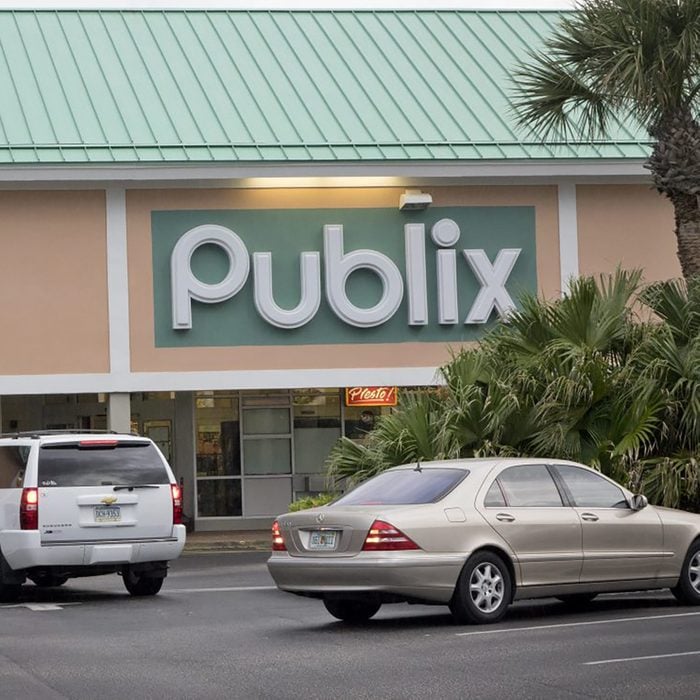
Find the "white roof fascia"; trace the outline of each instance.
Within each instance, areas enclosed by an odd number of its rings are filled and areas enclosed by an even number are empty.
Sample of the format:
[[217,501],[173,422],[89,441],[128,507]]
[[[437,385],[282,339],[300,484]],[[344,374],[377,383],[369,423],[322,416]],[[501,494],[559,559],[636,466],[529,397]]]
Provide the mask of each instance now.
[[[247,188],[287,186],[304,187],[338,187],[338,179],[362,178],[362,182],[349,183],[345,186],[387,186],[387,178],[398,186],[412,179],[447,184],[472,180],[479,183],[525,181],[531,184],[539,182],[559,182],[563,179],[598,182],[648,182],[650,177],[642,159],[578,160],[572,159],[559,161],[480,161],[476,162],[434,161],[429,163],[383,162],[307,163],[261,163],[189,165],[59,165],[55,166],[17,165],[0,165],[0,187],[45,183],[67,186],[78,183],[121,183],[128,186],[162,183],[172,186],[209,186],[213,184]],[[297,183],[276,181],[299,179]]]

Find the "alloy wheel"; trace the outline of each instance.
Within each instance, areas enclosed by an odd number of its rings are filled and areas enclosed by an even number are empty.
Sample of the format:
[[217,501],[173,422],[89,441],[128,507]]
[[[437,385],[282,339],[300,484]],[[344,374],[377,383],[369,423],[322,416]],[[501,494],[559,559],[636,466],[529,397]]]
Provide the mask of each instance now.
[[695,553],[695,554],[691,560],[688,568],[690,583],[694,590],[700,595],[700,550]]
[[485,562],[476,566],[473,571],[469,584],[469,590],[471,598],[475,606],[484,613],[490,613],[496,610],[500,606],[503,601],[504,595],[504,583],[500,571],[491,563]]

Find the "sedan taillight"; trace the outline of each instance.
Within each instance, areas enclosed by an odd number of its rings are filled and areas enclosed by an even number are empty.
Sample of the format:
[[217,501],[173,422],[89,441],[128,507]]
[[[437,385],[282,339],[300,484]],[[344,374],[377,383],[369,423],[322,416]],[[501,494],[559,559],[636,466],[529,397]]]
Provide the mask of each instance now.
[[182,488],[177,484],[171,484],[171,492],[173,512],[173,525],[182,524],[183,507],[182,498]]
[[370,529],[363,545],[363,551],[382,551],[415,550],[420,549],[417,544],[392,525],[382,520],[375,520]]
[[20,506],[20,526],[21,530],[38,530],[38,489],[26,487],[22,491]]
[[272,525],[272,551],[287,551],[283,536],[282,536],[280,528],[278,521],[275,520]]

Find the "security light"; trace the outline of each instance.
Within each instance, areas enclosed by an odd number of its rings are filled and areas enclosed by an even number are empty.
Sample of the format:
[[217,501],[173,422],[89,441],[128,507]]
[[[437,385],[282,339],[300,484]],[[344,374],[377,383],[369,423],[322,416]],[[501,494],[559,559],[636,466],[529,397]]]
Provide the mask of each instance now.
[[400,196],[399,205],[399,209],[402,211],[408,211],[423,210],[432,204],[432,196],[419,190],[407,190]]

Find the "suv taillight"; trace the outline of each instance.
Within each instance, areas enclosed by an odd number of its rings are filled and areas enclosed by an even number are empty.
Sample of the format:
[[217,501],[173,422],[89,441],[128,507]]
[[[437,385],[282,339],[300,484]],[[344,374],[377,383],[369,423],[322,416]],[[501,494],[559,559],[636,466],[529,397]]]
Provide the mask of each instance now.
[[282,536],[280,528],[278,521],[274,520],[272,527],[272,551],[287,551],[283,536]]
[[363,545],[363,551],[381,551],[414,550],[419,549],[418,545],[400,531],[390,524],[381,520],[375,520],[370,529]]
[[173,525],[182,524],[183,507],[182,502],[182,491],[180,486],[176,484],[171,484],[171,490],[173,513]]
[[21,530],[38,530],[38,489],[26,487],[22,491],[20,506],[20,526]]

